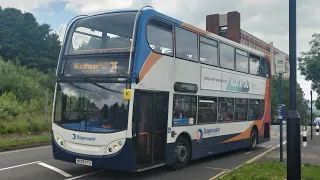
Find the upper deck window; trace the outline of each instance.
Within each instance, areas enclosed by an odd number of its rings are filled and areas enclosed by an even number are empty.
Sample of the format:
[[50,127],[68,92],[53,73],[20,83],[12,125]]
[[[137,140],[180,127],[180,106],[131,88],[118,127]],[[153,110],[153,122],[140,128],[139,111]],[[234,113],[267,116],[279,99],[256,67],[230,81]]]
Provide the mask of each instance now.
[[151,19],[153,20],[150,20],[147,26],[147,37],[149,45],[155,53],[156,52],[162,54],[167,54],[165,55],[173,56],[173,29],[172,25],[156,19]]
[[176,57],[188,60],[197,61],[198,53],[198,45],[197,47],[198,40],[198,36],[197,34],[187,30],[177,27],[176,28]]
[[200,62],[206,64],[217,66],[218,66],[218,47],[217,49],[218,44],[217,41],[201,36],[200,37]]
[[268,59],[264,57],[262,57],[260,63],[260,76],[267,78],[271,77],[270,76],[270,67]]
[[259,71],[260,63],[260,57],[252,54],[249,55],[249,59],[250,65],[249,63],[250,69],[250,74],[257,75],[259,75],[260,69]]
[[131,45],[131,39],[133,31],[134,23],[136,12],[123,12],[121,13],[113,13],[93,16],[84,18],[79,20],[75,22],[67,39],[65,54],[78,54],[99,53],[122,52],[129,52]]
[[243,72],[248,73],[248,63],[249,65],[248,57],[248,53],[244,51],[237,49],[236,50],[236,70],[240,72]]
[[235,56],[235,52],[234,50],[235,48],[231,46],[221,43],[220,44],[220,67],[229,69],[234,70]]

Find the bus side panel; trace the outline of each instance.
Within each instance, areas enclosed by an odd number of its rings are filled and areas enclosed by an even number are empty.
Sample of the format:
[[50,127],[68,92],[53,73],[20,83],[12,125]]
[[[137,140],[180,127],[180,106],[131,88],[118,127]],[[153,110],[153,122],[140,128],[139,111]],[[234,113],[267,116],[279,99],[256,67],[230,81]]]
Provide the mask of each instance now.
[[137,168],[136,165],[136,155],[133,144],[133,140],[131,138],[127,138],[123,148],[117,153],[112,155],[106,156],[95,156],[79,154],[64,150],[57,145],[55,140],[53,138],[52,141],[52,147],[54,159],[72,163],[76,163],[76,158],[87,160],[91,160],[92,162],[92,166],[95,168],[103,168],[115,170],[119,170],[126,171],[135,172]]

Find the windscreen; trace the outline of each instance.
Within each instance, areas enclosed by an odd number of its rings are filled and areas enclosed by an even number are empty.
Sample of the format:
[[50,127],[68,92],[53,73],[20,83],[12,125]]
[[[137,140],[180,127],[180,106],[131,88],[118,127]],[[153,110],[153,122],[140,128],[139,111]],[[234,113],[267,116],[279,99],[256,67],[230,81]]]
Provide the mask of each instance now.
[[66,55],[81,54],[99,53],[120,52],[124,51],[129,52],[131,44],[131,39],[133,31],[134,23],[136,12],[122,12],[120,13],[113,13],[93,16],[84,18],[79,20],[75,22],[68,37],[67,42],[67,47],[65,53]]
[[128,111],[129,105],[128,100],[124,100],[123,95],[123,90],[125,87],[125,83],[58,83],[58,91],[56,100],[55,115],[54,122],[64,128],[78,131],[102,133],[109,133],[116,132],[127,129],[128,115]]

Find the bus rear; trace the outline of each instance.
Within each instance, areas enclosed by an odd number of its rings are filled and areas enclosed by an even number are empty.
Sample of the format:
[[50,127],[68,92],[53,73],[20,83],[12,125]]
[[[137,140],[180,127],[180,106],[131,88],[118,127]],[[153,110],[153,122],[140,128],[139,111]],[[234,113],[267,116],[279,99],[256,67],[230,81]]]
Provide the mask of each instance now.
[[63,161],[96,167],[121,170],[132,171],[136,171],[136,162],[133,146],[131,130],[131,123],[128,123],[129,115],[129,111],[133,108],[130,99],[124,99],[124,89],[131,87],[127,76],[129,67],[131,40],[133,32],[134,24],[137,11],[122,11],[117,12],[101,14],[79,18],[73,21],[68,28],[58,63],[56,90],[54,101],[54,106],[53,123],[52,129],[53,133],[53,150],[54,158]]

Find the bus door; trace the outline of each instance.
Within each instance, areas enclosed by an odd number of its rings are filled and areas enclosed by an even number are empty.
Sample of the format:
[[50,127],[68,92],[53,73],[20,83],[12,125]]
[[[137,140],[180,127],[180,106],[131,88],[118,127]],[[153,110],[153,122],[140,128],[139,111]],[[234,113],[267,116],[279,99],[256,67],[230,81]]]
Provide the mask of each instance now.
[[168,108],[168,103],[169,93],[165,92],[151,92],[136,90],[134,97],[133,122],[134,126],[133,136],[135,140],[135,144],[137,156],[137,162],[138,168],[142,168],[150,166],[157,165],[164,163],[165,159],[165,151],[167,136]]

